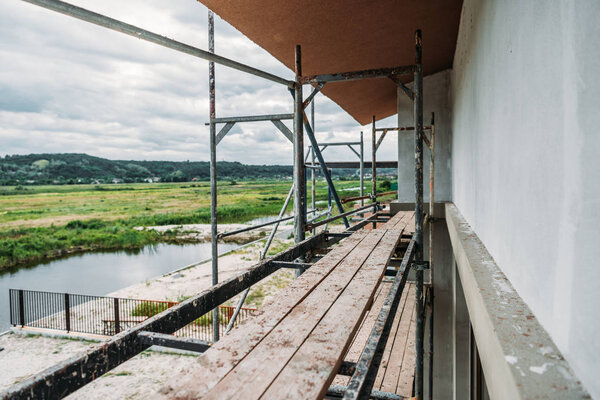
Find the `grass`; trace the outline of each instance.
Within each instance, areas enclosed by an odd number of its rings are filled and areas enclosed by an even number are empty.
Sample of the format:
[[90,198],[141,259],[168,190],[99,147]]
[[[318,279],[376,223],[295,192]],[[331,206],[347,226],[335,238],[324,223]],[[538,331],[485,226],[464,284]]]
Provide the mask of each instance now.
[[[175,232],[157,233],[153,231],[132,229],[139,226],[174,225],[210,223],[210,188],[207,182],[195,183],[173,183],[106,185],[72,185],[5,187],[0,188],[0,270],[31,263],[72,253],[85,251],[140,248],[146,245],[161,242],[176,242],[180,240]],[[277,215],[292,182],[281,180],[256,180],[232,184],[228,181],[218,182],[218,213],[219,223],[236,223],[245,222],[257,217]],[[341,197],[358,195],[358,181],[340,181],[335,183]],[[327,191],[325,182],[318,182],[316,189],[318,201],[327,200]],[[290,203],[286,211],[291,212],[294,206]]]

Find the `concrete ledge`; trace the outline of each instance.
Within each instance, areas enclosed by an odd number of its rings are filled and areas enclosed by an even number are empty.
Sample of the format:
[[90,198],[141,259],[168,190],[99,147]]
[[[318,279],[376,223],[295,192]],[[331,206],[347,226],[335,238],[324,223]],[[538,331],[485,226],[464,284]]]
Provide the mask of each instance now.
[[[414,202],[402,202],[395,200],[390,203],[390,213],[395,214],[400,211],[414,211],[415,207]],[[444,209],[446,202],[434,202],[434,217],[439,218],[444,218],[445,213],[445,209]],[[429,203],[425,201],[424,207],[425,213],[429,213]]]
[[475,339],[478,347],[490,397],[496,399],[591,399],[547,333],[501,271],[487,250],[453,203],[447,203],[445,208],[447,225]]

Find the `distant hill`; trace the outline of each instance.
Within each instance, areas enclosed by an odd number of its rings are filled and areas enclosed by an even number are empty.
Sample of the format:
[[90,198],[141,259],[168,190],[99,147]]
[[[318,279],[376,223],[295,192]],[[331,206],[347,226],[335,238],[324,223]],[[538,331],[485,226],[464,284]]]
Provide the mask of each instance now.
[[[173,182],[179,182],[196,180],[203,181],[209,180],[209,162],[199,161],[192,162],[111,160],[78,153],[9,155],[0,159],[0,185],[47,184],[104,183],[126,183],[150,181]],[[237,162],[230,162],[222,161],[217,163],[218,179],[237,179],[280,178],[291,177],[293,170],[292,165],[247,165]],[[356,170],[335,170],[334,174],[347,176],[355,174]]]

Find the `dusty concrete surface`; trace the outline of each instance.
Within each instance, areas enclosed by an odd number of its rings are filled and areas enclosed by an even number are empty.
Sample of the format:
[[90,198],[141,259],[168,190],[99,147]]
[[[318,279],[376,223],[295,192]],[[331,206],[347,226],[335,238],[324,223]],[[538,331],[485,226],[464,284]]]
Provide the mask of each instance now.
[[44,337],[32,334],[31,336],[10,333],[0,336],[0,347],[5,348],[0,353],[0,391],[16,383],[20,382],[38,372],[85,350],[96,343],[77,340],[59,339]]

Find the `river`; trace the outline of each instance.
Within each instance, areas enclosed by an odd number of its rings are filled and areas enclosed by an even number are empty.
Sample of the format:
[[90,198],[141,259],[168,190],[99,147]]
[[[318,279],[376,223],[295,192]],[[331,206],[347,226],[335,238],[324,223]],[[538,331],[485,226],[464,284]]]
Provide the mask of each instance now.
[[[180,245],[174,244],[160,244],[147,246],[138,250],[82,253],[48,261],[25,267],[0,273],[0,333],[10,328],[9,313],[9,288],[94,295],[104,295],[117,290],[161,275],[187,265],[209,258],[211,254],[210,243]],[[220,254],[239,246],[233,243],[222,243],[218,245]],[[206,263],[208,269],[211,263]]]

